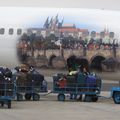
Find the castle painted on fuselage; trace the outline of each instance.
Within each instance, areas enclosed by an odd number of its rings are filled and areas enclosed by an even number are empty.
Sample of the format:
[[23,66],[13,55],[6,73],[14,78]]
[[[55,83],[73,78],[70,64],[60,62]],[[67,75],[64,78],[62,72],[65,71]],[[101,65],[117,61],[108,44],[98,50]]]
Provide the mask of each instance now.
[[87,40],[88,43],[91,39],[93,39],[97,42],[99,42],[100,39],[102,39],[102,42],[106,44],[107,43],[113,43],[113,40],[117,39],[116,40],[115,42],[118,42],[117,38],[114,37],[116,37],[114,32],[110,31],[109,30],[107,27],[104,27],[102,31],[98,33],[99,32],[93,31],[89,31],[91,30],[81,28],[77,28],[75,24],[73,22],[72,24],[70,23],[65,24],[64,22],[64,18],[60,21],[58,18],[58,13],[54,18],[52,17],[53,18],[47,17],[47,18],[44,23],[43,26],[44,27],[38,28],[29,28],[27,31],[28,35],[32,33],[34,33],[38,36],[43,36],[44,38],[49,36],[52,35],[53,35],[59,39],[62,37],[62,38],[66,38],[70,37],[74,38],[78,40],[80,39]]

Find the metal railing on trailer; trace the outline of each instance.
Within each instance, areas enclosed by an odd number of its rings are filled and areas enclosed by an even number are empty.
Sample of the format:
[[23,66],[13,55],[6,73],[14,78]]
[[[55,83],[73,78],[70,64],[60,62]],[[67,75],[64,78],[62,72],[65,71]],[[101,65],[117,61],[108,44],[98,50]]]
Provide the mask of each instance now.
[[16,92],[16,86],[15,81],[11,81],[13,80],[9,78],[5,78],[5,80],[1,81],[0,82],[0,103],[2,107],[5,105],[7,105],[9,109],[10,107],[11,109],[11,102],[14,98],[15,100]]
[[[75,97],[73,98],[76,99],[77,95],[85,95],[85,101],[88,102],[92,102],[90,101],[96,102],[98,99],[99,94],[100,96],[101,88],[101,79],[99,79],[98,83],[96,80],[96,83],[86,83],[85,79],[83,84],[83,80],[81,84],[80,80],[79,83],[77,82],[68,83],[69,79],[70,78],[66,78],[67,81],[64,85],[64,81],[61,86],[59,83],[60,77],[56,76],[53,76],[53,93],[58,93],[58,100],[60,101],[64,101],[65,99],[65,94],[70,94],[71,97],[71,95]],[[71,79],[75,79],[73,76],[69,76],[74,78]],[[72,80],[74,81],[76,80]]]
[[33,101],[37,101],[40,100],[40,93],[47,92],[47,85],[43,86],[45,85],[39,84],[35,84],[33,80],[32,82],[28,82],[24,84],[20,83],[22,84],[16,84],[16,91],[17,101],[21,101],[25,99],[26,100],[31,100],[31,97]]

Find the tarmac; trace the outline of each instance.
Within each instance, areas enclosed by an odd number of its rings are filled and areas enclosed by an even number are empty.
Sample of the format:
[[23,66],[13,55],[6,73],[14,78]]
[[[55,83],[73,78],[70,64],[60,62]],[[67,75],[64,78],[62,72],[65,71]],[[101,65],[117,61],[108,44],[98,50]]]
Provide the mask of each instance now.
[[102,94],[101,95],[105,97],[100,97],[98,101],[96,102],[89,102],[71,101],[69,100],[69,96],[66,96],[66,101],[63,102],[57,101],[57,95],[55,94],[51,94],[46,96],[42,95],[40,101],[22,101],[18,102],[16,101],[12,101],[12,108],[8,110],[6,105],[4,108],[0,108],[0,120],[119,120],[120,118],[120,105],[114,104],[113,100],[109,98],[110,96],[110,92],[102,92]]

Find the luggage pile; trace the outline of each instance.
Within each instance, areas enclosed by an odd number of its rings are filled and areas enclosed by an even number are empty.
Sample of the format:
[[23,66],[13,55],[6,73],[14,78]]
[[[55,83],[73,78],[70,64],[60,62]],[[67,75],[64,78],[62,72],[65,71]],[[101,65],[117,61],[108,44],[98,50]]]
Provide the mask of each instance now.
[[12,73],[10,69],[9,68],[1,67],[0,68],[0,96],[13,96],[14,85],[14,81],[12,79]]
[[18,89],[16,90],[20,91],[19,90],[24,92],[25,90],[29,91],[27,90],[33,90],[33,87],[35,90],[36,87],[40,89],[38,90],[42,90],[43,88],[42,84],[43,86],[44,76],[37,71],[32,67],[30,69],[20,68],[19,69],[19,70],[16,75],[17,76],[16,83]]
[[18,101],[22,101],[25,97],[26,100],[31,100],[31,98],[36,101],[38,101],[40,99],[40,95],[39,93],[43,92],[47,92],[47,83],[44,78],[44,76],[37,71],[35,69],[33,66],[30,66],[28,69],[28,66],[22,65],[22,67],[17,67],[15,68],[17,72],[14,73],[14,74],[16,81],[16,89],[17,99]]
[[[94,90],[94,91],[100,88],[101,88],[101,78],[95,74],[90,73],[90,74],[87,75],[83,73],[78,73],[74,75],[68,75],[58,74],[58,75],[53,77],[54,85],[55,90],[58,90],[58,88],[61,88],[60,83],[61,85],[61,81],[63,84],[62,84],[62,88],[66,88],[64,89],[70,91],[72,90],[75,91],[77,87],[77,91],[83,91],[83,92],[87,90],[87,91]],[[65,82],[62,82],[64,80]]]
[[0,103],[2,107],[5,105],[7,105],[8,108],[11,108],[11,101],[15,96],[15,83],[12,78],[12,73],[10,69],[5,67],[0,67]]
[[58,101],[64,101],[65,99],[65,94],[70,94],[70,99],[75,100],[77,100],[78,95],[79,97],[79,99],[82,100],[82,95],[84,95],[84,101],[89,102],[96,102],[98,99],[98,97],[101,91],[101,78],[95,74],[89,73],[90,74],[86,74],[83,72],[77,72],[76,74],[72,75],[56,74],[58,75],[53,76],[53,93],[58,93]]

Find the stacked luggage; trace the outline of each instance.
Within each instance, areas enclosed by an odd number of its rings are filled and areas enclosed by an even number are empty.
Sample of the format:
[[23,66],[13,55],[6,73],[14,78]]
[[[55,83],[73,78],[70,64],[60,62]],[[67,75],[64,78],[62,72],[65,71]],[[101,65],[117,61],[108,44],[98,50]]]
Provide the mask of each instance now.
[[[23,98],[23,94],[25,94],[25,98],[26,100],[30,100],[32,96],[33,96],[37,95],[35,96],[40,97],[38,94],[41,92],[46,92],[47,90],[47,85],[46,87],[44,83],[47,81],[44,80],[44,76],[42,75],[34,69],[32,67],[32,69],[30,68],[29,70],[25,69],[27,70],[19,69],[19,70],[16,75],[17,77],[16,81],[17,89],[17,98],[18,100],[22,100]],[[37,97],[36,99],[38,99]]]
[[17,74],[17,78],[16,83],[18,87],[30,87],[31,86],[32,88],[32,85],[42,87],[43,79],[44,81],[44,76],[40,74],[36,71],[32,71],[34,72],[26,72],[28,73],[24,72],[18,72]]
[[[65,98],[64,94],[69,94],[80,95],[85,94],[87,97],[86,97],[88,101],[88,97],[87,95],[89,95],[95,98],[95,100],[92,101],[95,101],[97,97],[98,98],[97,96],[96,98],[97,94],[100,94],[101,90],[101,78],[95,74],[89,73],[91,74],[86,74],[82,72],[80,72],[74,75],[61,75],[63,74],[59,75],[53,76],[53,87],[54,85],[53,89],[54,93],[59,93],[58,98],[59,99],[61,99]],[[61,81],[65,80],[64,81],[66,82],[62,82],[62,88],[61,85]]]
[[[100,87],[101,85],[101,80],[99,76],[91,74],[87,75],[83,73],[79,73],[75,75],[63,75],[61,73],[61,77],[58,73],[58,75],[53,77],[54,81],[54,83],[57,82],[55,83],[59,82],[60,79],[64,76],[64,78],[65,78],[67,83],[65,87],[87,87],[85,88],[90,87],[88,88],[93,87]],[[55,85],[57,85],[56,83]]]
[[0,96],[12,96],[13,94],[14,84],[12,80],[12,73],[10,69],[2,67],[0,67]]
[[11,101],[15,96],[15,83],[12,79],[12,73],[10,69],[9,68],[1,67],[0,68],[0,100],[1,106],[4,106],[4,104],[7,104],[9,109],[10,107],[11,109]]

